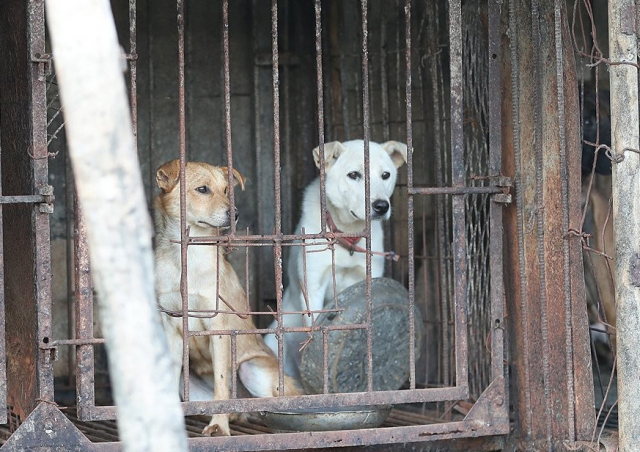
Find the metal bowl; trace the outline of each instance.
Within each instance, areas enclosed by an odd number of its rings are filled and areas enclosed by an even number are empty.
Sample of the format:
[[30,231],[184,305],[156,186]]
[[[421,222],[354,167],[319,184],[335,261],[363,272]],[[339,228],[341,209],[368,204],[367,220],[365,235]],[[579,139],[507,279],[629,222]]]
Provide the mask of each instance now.
[[392,407],[388,405],[381,406],[325,408],[304,410],[295,410],[275,412],[261,412],[260,416],[264,424],[278,432],[295,431],[322,431],[376,428],[382,424],[390,413]]

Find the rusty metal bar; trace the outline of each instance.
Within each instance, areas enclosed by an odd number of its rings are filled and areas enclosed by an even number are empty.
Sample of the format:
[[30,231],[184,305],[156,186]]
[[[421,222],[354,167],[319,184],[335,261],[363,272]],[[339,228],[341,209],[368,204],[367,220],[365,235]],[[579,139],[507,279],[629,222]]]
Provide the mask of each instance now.
[[[464,399],[466,394],[465,388],[451,387],[449,388],[432,388],[424,389],[388,391],[381,391],[354,393],[325,394],[298,396],[288,396],[268,398],[242,398],[230,400],[206,401],[191,401],[181,403],[186,416],[199,415],[210,415],[219,413],[298,410],[348,406],[377,405],[443,401]],[[95,406],[91,412],[92,420],[111,420],[116,419],[116,406]]]
[[180,189],[181,259],[180,291],[182,300],[183,354],[182,358],[183,376],[184,400],[189,400],[189,341],[187,340],[189,332],[188,315],[188,276],[187,267],[188,260],[189,230],[186,220],[186,166],[187,162],[186,151],[186,122],[185,99],[185,29],[184,0],[177,0],[178,53],[178,95],[179,131]]
[[238,365],[237,358],[237,334],[234,330],[230,336],[231,358],[231,370],[232,368],[231,377],[231,399],[237,398],[237,384],[238,376],[236,371],[235,373],[235,368],[236,370]]
[[[244,235],[206,236],[208,237],[200,236],[189,237],[189,245],[216,245],[228,247],[232,244],[235,246],[241,245],[237,242],[247,242],[246,246],[250,246],[249,242],[265,242],[264,246],[273,246],[272,242],[281,241],[283,246],[318,246],[324,244],[328,246],[336,243],[335,239],[343,237],[347,238],[352,237],[367,237],[362,233],[333,233],[326,232],[314,234],[308,233],[280,235]],[[306,239],[323,239],[327,242],[296,243],[296,241],[300,241]]]
[[46,203],[50,202],[50,196],[40,195],[19,195],[15,196],[0,196],[0,204],[31,204]]
[[492,186],[476,187],[455,186],[451,187],[412,187],[407,189],[409,194],[434,195],[454,195],[456,196],[474,194],[497,194],[504,193],[504,189],[499,187]]
[[[50,219],[48,209],[39,209],[34,205],[32,217],[34,225],[35,269],[35,291],[38,321],[38,344],[48,343],[52,335],[51,255],[50,250]],[[46,77],[44,71],[44,65],[38,65],[38,70],[31,71],[31,90],[32,108],[31,112],[32,130],[32,148],[30,154],[33,158],[32,162],[34,193],[49,184],[47,136],[46,91]],[[45,54],[44,2],[29,2],[29,55]],[[51,353],[47,351],[41,351],[38,357],[38,379],[40,400],[49,401],[54,401],[53,370],[53,361]]]
[[[362,89],[364,156],[365,212],[369,212],[370,188],[371,177],[370,172],[370,150],[369,145],[371,132],[370,131],[369,66],[368,37],[368,0],[361,0],[362,28]],[[372,303],[371,280],[371,215],[365,215],[366,247],[365,293],[366,295],[366,322],[369,327],[366,329],[367,343],[367,385],[368,391],[373,391],[373,385],[372,330]]]
[[[316,325],[296,327],[283,327],[282,331],[286,333],[295,332],[330,331],[345,331],[366,329],[367,325],[365,322],[361,324],[333,325],[331,326],[316,326]],[[258,334],[268,334],[277,332],[279,328],[267,328],[263,329],[228,330],[199,330],[190,332],[189,337],[198,337],[216,335],[235,335]],[[305,311],[300,314],[307,314],[310,312],[316,313],[317,311]],[[236,315],[245,315],[242,313],[233,313]],[[228,315],[230,311],[223,311]]]
[[409,194],[407,198],[407,216],[408,220],[407,231],[408,240],[409,312],[409,367],[410,371],[409,380],[410,389],[415,389],[416,384],[415,353],[415,321],[414,317],[415,297],[415,259],[414,236],[414,197],[410,190],[413,188],[413,144],[412,109],[412,70],[411,57],[412,45],[411,22],[411,0],[406,0],[404,8],[405,16],[405,39],[406,51],[405,55],[406,71],[406,91],[405,89],[406,103],[407,151],[407,190]]
[[[228,174],[229,198],[231,211],[235,213],[235,203],[233,165],[231,122],[230,63],[229,40],[229,4],[228,0],[223,0],[222,5],[222,19],[223,23],[222,32],[223,56],[223,84],[224,106],[224,117],[225,143],[227,160]],[[232,234],[236,232],[236,225],[235,221],[231,221],[229,230]]]
[[51,349],[56,348],[60,346],[77,345],[90,345],[105,344],[105,338],[87,338],[85,339],[65,339],[49,341],[46,345],[43,345],[39,348],[44,349]]
[[[231,450],[244,452],[261,450],[267,447],[273,450],[293,450],[323,448],[362,447],[407,443],[400,451],[415,450],[424,446],[414,446],[415,443],[429,442],[440,450],[444,448],[453,451],[481,451],[500,450],[504,448],[504,440],[497,435],[505,434],[502,429],[491,426],[485,426],[475,421],[464,421],[446,424],[397,426],[368,430],[336,431],[330,432],[315,432],[311,435],[307,432],[265,435],[263,428],[256,434],[244,434],[228,437],[201,438],[189,438],[189,450],[193,452],[208,452],[213,448],[217,450]],[[113,442],[93,442],[91,446],[91,452],[118,452],[122,450],[121,443]],[[465,439],[465,429],[474,433],[475,439]],[[484,435],[494,437],[478,440],[477,437]]]
[[[467,302],[466,298],[467,280],[467,248],[465,214],[465,198],[455,197],[452,199],[453,211],[453,244],[454,266],[453,279],[455,291],[454,298],[456,386],[468,387],[468,375]],[[450,95],[451,109],[451,162],[452,170],[451,174],[453,186],[462,186],[465,182],[465,161],[464,157],[462,79],[462,40],[461,17],[461,0],[451,0],[449,4],[449,28],[451,91]]]
[[[283,286],[282,242],[281,244],[282,228],[281,191],[280,132],[280,117],[279,76],[278,27],[278,11],[277,0],[272,0],[271,12],[272,32],[272,66],[273,88],[274,154],[274,182],[275,204],[275,238],[274,255],[276,287],[279,288]],[[277,289],[277,317],[278,323],[277,330],[278,344],[279,368],[278,375],[279,381],[278,385],[279,395],[284,396],[284,355],[283,319],[282,292]]]
[[322,23],[321,19],[322,15],[321,4],[321,0],[315,0],[314,6],[315,16],[315,35],[316,65],[317,100],[318,126],[319,150],[320,184],[321,227],[324,232],[326,229],[326,204],[325,181],[325,171],[324,148],[325,139],[324,126],[324,100],[323,77],[322,48]]
[[104,339],[94,339],[93,322],[93,296],[91,270],[88,246],[85,227],[82,217],[82,209],[78,201],[77,196],[73,196],[75,214],[74,219],[74,245],[75,267],[75,293],[74,297],[75,305],[76,330],[75,341],[70,341],[70,345],[74,342],[78,344],[76,348],[76,401],[78,408],[78,416],[82,421],[90,420],[92,415],[92,409],[95,404],[94,373],[95,373],[94,348],[92,344],[96,341],[104,342]]
[[329,375],[328,368],[329,370],[328,349],[328,330],[325,328],[321,328],[323,345],[322,347],[323,355],[323,367],[322,365],[323,373],[323,394],[329,394]]

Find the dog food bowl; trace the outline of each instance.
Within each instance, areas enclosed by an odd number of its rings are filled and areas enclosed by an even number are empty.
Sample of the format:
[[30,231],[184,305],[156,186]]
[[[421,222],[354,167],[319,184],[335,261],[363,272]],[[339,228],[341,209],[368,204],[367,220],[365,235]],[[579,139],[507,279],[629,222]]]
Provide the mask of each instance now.
[[268,412],[261,412],[260,416],[264,424],[278,432],[297,431],[320,431],[345,430],[375,428],[380,426],[385,421],[391,410],[390,405],[382,406],[327,408],[307,410],[299,410]]
[[[386,278],[376,278],[371,281],[371,295],[373,391],[398,390],[409,378],[410,369],[409,328],[410,309],[408,292],[403,285],[394,280]],[[359,392],[367,392],[367,334],[365,329],[341,329],[328,332],[328,365],[326,370],[328,378],[328,388],[330,393]],[[338,304],[342,311],[321,313],[316,319],[315,325],[326,327],[365,324],[367,319],[366,298],[366,285],[364,280],[349,287],[338,295]],[[315,331],[310,342],[306,344],[301,354],[300,373],[301,382],[307,393],[322,393],[324,380],[323,365],[323,331]],[[424,337],[424,327],[419,309],[414,305],[414,320],[415,358],[419,357]]]

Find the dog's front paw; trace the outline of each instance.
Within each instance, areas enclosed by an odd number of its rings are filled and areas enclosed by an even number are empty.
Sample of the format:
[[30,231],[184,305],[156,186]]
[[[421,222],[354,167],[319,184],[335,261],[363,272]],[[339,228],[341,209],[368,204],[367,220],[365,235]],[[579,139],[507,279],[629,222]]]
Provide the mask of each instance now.
[[218,414],[213,416],[208,426],[203,429],[203,435],[210,436],[230,436],[229,419],[227,415],[222,414]]

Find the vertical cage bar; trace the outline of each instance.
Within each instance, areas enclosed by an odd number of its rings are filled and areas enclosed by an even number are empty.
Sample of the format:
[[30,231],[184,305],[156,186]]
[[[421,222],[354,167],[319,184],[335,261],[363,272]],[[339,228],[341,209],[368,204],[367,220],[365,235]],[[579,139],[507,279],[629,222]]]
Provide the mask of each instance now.
[[181,258],[181,268],[180,289],[182,301],[183,351],[182,359],[183,373],[184,400],[189,400],[189,347],[188,298],[188,280],[187,263],[189,231],[186,221],[186,184],[185,177],[187,160],[186,155],[186,124],[185,101],[185,27],[184,0],[177,0],[178,53],[178,96],[179,130],[180,190]]
[[[224,119],[225,141],[228,171],[229,200],[231,208],[232,216],[236,213],[235,204],[234,185],[232,145],[231,122],[230,65],[229,36],[229,4],[228,0],[223,0],[222,7],[222,15],[223,25],[222,29],[223,55],[223,75],[224,97]],[[230,226],[229,233],[233,236],[236,232],[236,225],[235,221],[230,221]]]
[[[75,194],[73,198],[75,215],[74,220],[74,245],[75,267],[75,296],[74,294],[76,325],[76,339],[83,340],[92,340],[94,335],[93,326],[93,295],[89,252],[85,227],[82,217],[82,209]],[[95,373],[94,350],[93,345],[88,344],[76,346],[76,371],[77,377],[76,384],[78,412],[79,420],[91,420],[92,414],[92,408],[95,404],[95,389],[94,385]]]
[[370,195],[370,182],[371,178],[370,171],[370,112],[369,79],[368,22],[368,0],[361,0],[362,28],[362,91],[364,150],[365,208],[365,222],[366,244],[366,275],[365,279],[366,289],[366,313],[367,359],[367,385],[368,391],[373,391],[372,326],[372,304],[371,281],[371,234]]
[[[415,322],[414,316],[415,296],[415,260],[414,237],[414,195],[410,193],[407,199],[407,211],[408,225],[407,229],[408,243],[409,311],[409,349],[410,389],[415,389]],[[406,70],[406,117],[407,139],[407,187],[410,192],[413,187],[413,138],[412,115],[412,69],[411,58],[412,46],[411,23],[411,8],[412,4],[411,0],[406,0],[404,8],[405,16],[406,52],[405,56]]]
[[316,61],[317,106],[318,120],[319,154],[320,178],[320,194],[321,216],[321,229],[326,231],[326,204],[325,181],[325,167],[324,144],[325,140],[324,125],[324,100],[323,74],[322,51],[322,18],[321,0],[315,0],[314,6],[315,16],[315,39]]
[[281,162],[280,153],[281,149],[280,128],[280,88],[279,65],[278,36],[278,13],[277,0],[272,0],[272,63],[273,85],[273,110],[274,132],[274,181],[275,203],[275,221],[276,233],[282,233],[282,217],[281,194]]
[[[278,30],[278,11],[277,0],[272,0],[271,12],[272,30],[272,60],[273,92],[274,166],[275,215],[275,232],[279,238],[282,234],[281,208],[280,133],[279,73]],[[279,288],[283,286],[282,246],[281,239],[276,239],[274,250],[276,283],[276,287]],[[284,395],[284,362],[283,347],[284,335],[278,333],[278,356],[282,359],[279,359],[279,379],[278,390],[280,396]],[[282,292],[278,288],[277,293],[277,312],[279,333],[283,325],[282,304]]]
[[[452,223],[453,227],[453,266],[455,335],[456,386],[468,386],[468,375],[467,302],[466,298],[467,282],[467,247],[465,217],[465,198],[461,196],[454,196],[452,201],[453,209]],[[450,70],[451,82],[450,104],[451,118],[451,169],[452,185],[461,187],[466,185],[465,176],[464,139],[463,135],[462,100],[462,40],[461,17],[461,0],[450,0],[449,5]]]

